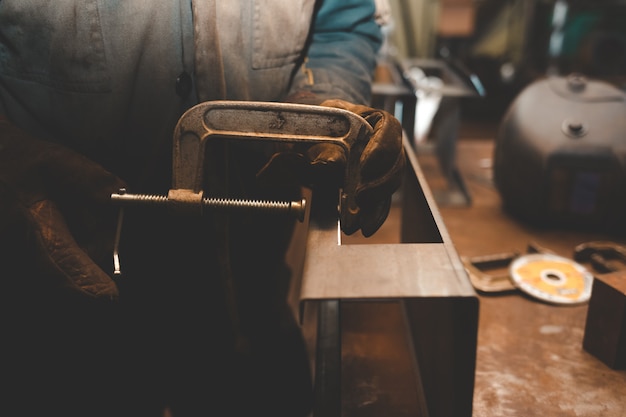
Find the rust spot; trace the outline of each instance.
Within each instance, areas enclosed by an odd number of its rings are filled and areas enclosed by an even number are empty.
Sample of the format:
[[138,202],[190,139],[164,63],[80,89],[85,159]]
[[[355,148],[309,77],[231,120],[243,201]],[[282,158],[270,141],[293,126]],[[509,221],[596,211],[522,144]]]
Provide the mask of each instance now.
[[346,134],[349,128],[348,129],[347,123],[343,120],[335,118],[329,118],[327,124],[328,131],[330,136],[335,137],[340,137]]
[[282,114],[283,113],[277,113],[276,116],[275,120],[271,122],[270,123],[269,125],[270,129],[278,130],[282,130],[285,124],[286,124],[286,120]]

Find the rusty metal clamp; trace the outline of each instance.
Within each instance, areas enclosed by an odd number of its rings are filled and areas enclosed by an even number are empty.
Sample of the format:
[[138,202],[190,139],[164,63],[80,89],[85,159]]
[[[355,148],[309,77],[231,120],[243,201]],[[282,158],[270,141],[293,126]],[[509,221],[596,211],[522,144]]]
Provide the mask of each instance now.
[[[173,170],[172,187],[167,196],[138,194],[130,194],[122,191],[111,196],[114,202],[122,205],[153,204],[168,204],[177,210],[201,212],[203,207],[214,207],[226,209],[239,208],[261,209],[291,213],[302,220],[306,206],[306,201],[283,202],[205,198],[203,192],[205,148],[208,141],[217,138],[235,141],[275,142],[298,144],[332,143],[341,147],[346,154],[347,162],[343,186],[339,199],[339,217],[342,229],[351,234],[359,228],[357,220],[359,209],[355,201],[356,189],[360,179],[359,158],[373,131],[372,127],[359,115],[343,109],[287,103],[236,101],[212,101],[197,104],[182,115],[176,126],[173,139]],[[114,274],[119,275],[119,258],[118,247],[123,213],[121,211],[114,252]]]

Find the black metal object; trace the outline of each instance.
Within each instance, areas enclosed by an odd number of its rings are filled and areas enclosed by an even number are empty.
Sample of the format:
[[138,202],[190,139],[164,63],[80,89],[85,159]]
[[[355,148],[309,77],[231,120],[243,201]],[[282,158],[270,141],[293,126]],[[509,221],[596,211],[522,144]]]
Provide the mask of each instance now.
[[505,208],[514,215],[533,224],[621,233],[626,230],[626,105],[625,93],[605,82],[587,79],[580,75],[574,74],[567,77],[550,77],[534,82],[517,97],[503,119],[497,136],[494,157],[494,179]]

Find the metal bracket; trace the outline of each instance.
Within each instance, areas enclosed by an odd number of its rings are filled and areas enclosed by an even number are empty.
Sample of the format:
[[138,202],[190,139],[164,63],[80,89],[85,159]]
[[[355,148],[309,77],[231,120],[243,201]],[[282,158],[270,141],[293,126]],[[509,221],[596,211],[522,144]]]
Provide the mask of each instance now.
[[[517,287],[512,282],[509,269],[510,264],[522,254],[517,251],[471,257],[460,257],[468,274],[471,282],[475,289],[484,293],[495,293],[511,291],[516,291]],[[552,253],[552,251],[540,246],[534,242],[530,242],[527,247],[526,254],[537,253]]]
[[589,262],[598,273],[610,273],[626,269],[626,246],[621,245],[610,241],[594,241],[580,244],[575,247],[574,252],[574,259],[578,262]]

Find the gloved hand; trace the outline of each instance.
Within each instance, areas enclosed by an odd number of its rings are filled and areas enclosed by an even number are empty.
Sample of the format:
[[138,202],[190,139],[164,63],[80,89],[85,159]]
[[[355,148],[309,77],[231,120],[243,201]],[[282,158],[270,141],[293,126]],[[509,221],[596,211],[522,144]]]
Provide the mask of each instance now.
[[112,245],[115,229],[116,210],[110,206],[110,195],[125,185],[122,181],[82,155],[56,144],[37,140],[8,122],[0,120],[0,240],[1,258],[11,253],[21,257],[17,259],[5,259],[4,262],[27,262],[37,273],[33,280],[43,279],[31,284],[67,294],[110,300],[118,298],[118,290],[114,282],[98,264],[111,263]]
[[[339,108],[350,111],[364,118],[373,127],[373,132],[361,155],[359,164],[360,172],[360,179],[356,189],[356,199],[359,209],[356,230],[342,230],[350,235],[360,228],[364,237],[369,237],[377,231],[386,219],[390,210],[392,194],[397,190],[400,185],[405,164],[405,157],[402,140],[402,128],[400,122],[392,115],[385,111],[334,99],[321,102],[322,106]],[[320,164],[336,164],[342,162],[341,156],[337,154],[337,146],[318,145],[318,149],[309,149],[310,164],[314,167]]]
[[[373,133],[363,151],[359,163],[360,178],[356,190],[356,202],[358,206],[357,220],[351,225],[342,224],[343,233],[351,234],[360,229],[365,238],[373,235],[380,227],[387,217],[390,209],[392,195],[400,185],[405,164],[405,157],[402,140],[402,128],[400,122],[392,115],[385,111],[361,105],[356,105],[342,100],[335,99],[324,101],[319,105],[347,110],[363,117],[373,127]],[[343,179],[346,163],[346,156],[341,147],[333,144],[320,143],[309,148],[305,155],[289,153],[277,153],[261,171],[260,175],[266,181],[290,181],[296,178],[314,187],[339,186],[338,179]]]

